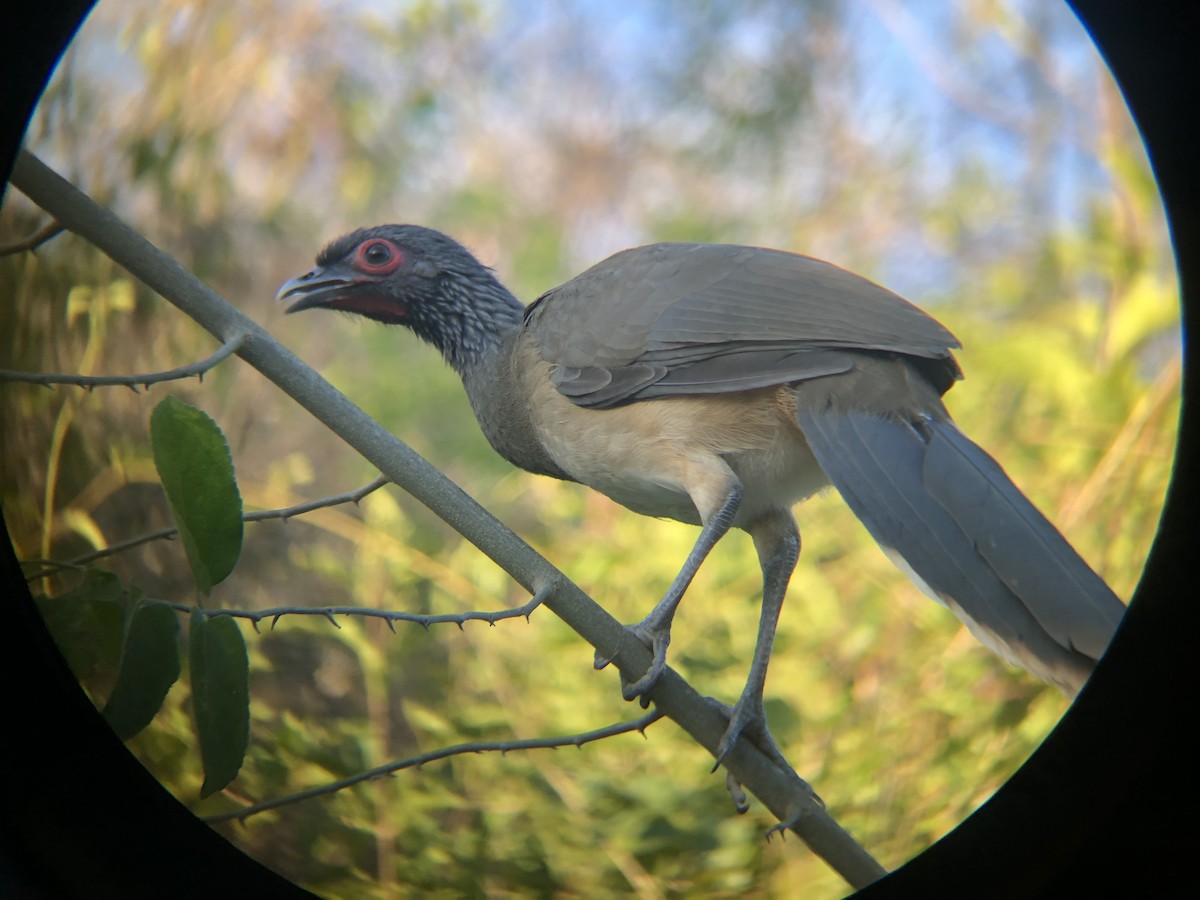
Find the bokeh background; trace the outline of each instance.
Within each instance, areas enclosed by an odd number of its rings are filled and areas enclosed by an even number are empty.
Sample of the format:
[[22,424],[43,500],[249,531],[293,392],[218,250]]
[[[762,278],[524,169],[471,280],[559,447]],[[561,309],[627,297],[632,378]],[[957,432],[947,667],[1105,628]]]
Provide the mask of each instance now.
[[[660,239],[715,240],[781,247],[824,257],[880,281],[931,311],[962,340],[966,379],[946,399],[963,428],[991,452],[1124,599],[1131,595],[1155,529],[1172,461],[1179,383],[1177,296],[1160,205],[1131,121],[1105,68],[1067,7],[1022,0],[899,3],[894,0],[575,2],[211,2],[102,0],[63,61],[29,131],[29,147],[172,253],[483,502],[623,621],[637,621],[668,585],[696,534],[686,526],[642,519],[583,489],[515,472],[485,445],[453,373],[407,333],[319,313],[285,319],[270,299],[279,282],[308,268],[319,245],[353,227],[387,221],[423,222],[458,236],[528,301],[615,250]],[[846,886],[799,843],[762,840],[771,822],[759,805],[738,818],[706,754],[668,723],[583,749],[461,757],[220,828],[260,860],[325,897],[686,894],[837,897]],[[996,659],[893,569],[833,492],[798,509],[804,542],[768,682],[768,714],[783,749],[849,831],[890,868],[926,847],[982,803],[1047,735],[1067,701]],[[545,610],[531,620],[441,629],[288,619],[249,640],[253,680],[251,746],[243,773],[224,794],[199,802],[200,768],[184,686],[130,748],[196,814],[218,813],[459,741],[567,734],[634,717],[611,672],[593,672],[590,648]],[[150,456],[147,422],[153,403],[170,392],[208,410],[228,435],[247,508],[275,508],[357,487],[376,473],[236,359],[196,382],[133,392],[2,384],[4,514],[23,560],[67,560],[170,523]],[[400,491],[301,518],[249,526],[243,562],[213,596],[221,606],[364,605],[426,613],[503,608],[526,600],[502,572]],[[64,234],[37,251],[0,257],[0,367],[93,374],[155,371],[208,355],[212,339],[81,240]],[[760,582],[750,540],[735,535],[710,557],[682,606],[671,661],[702,693],[735,699],[753,648]],[[157,599],[193,602],[181,546],[159,541],[100,563]],[[13,191],[0,212],[0,244],[34,233],[46,219]],[[77,673],[98,704],[112,687],[112,660],[96,652]],[[78,574],[36,580],[34,592],[63,593]]]

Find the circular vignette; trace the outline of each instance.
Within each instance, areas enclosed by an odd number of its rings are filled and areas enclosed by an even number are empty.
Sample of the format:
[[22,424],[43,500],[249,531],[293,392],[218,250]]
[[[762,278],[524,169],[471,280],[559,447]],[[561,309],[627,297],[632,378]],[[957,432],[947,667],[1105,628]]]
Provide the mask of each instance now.
[[[5,696],[5,731],[0,747],[0,766],[7,776],[0,832],[0,896],[29,898],[122,897],[214,897],[231,892],[270,897],[311,896],[240,851],[195,817],[154,779],[117,739],[75,680],[41,620],[20,570],[6,528],[0,544],[0,592],[5,608],[0,633],[0,670]],[[69,0],[48,4],[14,3],[7,10],[0,40],[0,170],[6,182],[30,116],[56,62],[92,6],[91,0]]]
[[[1130,607],[1106,656],[1071,708],[1037,751],[986,804],[929,849],[860,894],[869,898],[931,893],[936,896],[1015,897],[1119,895],[1124,885],[1136,886],[1138,896],[1168,895],[1195,878],[1186,864],[1199,832],[1188,812],[1196,799],[1190,733],[1179,708],[1180,688],[1195,683],[1190,645],[1198,629],[1195,587],[1186,562],[1194,550],[1193,511],[1200,508],[1194,462],[1198,421],[1190,402],[1196,393],[1195,347],[1186,342],[1182,419],[1172,478],[1155,541]],[[1179,276],[1185,331],[1200,307],[1200,175],[1185,123],[1200,102],[1200,72],[1193,63],[1200,43],[1200,7],[1189,4],[1148,4],[1137,9],[1111,0],[1071,0],[1071,4],[1116,79],[1144,142],[1164,204]]]
[[[939,896],[1032,897],[1102,888],[1106,894],[1135,882],[1143,895],[1176,886],[1190,875],[1184,861],[1198,833],[1189,813],[1197,792],[1185,768],[1190,752],[1178,698],[1193,678],[1188,645],[1199,629],[1187,564],[1192,509],[1200,508],[1200,496],[1191,461],[1197,445],[1194,348],[1185,342],[1184,413],[1174,471],[1158,534],[1124,623],[1093,679],[1042,746],[993,798],[943,839],[860,895],[871,898],[933,893]],[[84,695],[45,630],[5,534],[0,551],[0,576],[9,602],[0,636],[8,725],[1,758],[8,775],[0,859],[0,885],[16,896],[212,896],[231,887],[275,897],[303,893],[238,850],[189,813],[125,750]],[[1114,0],[1073,0],[1072,5],[1119,83],[1145,144],[1165,205],[1179,272],[1185,323],[1194,318],[1200,299],[1200,173],[1183,125],[1200,105],[1200,72],[1193,63],[1200,41],[1200,8],[1184,3],[1145,4],[1135,10]],[[56,61],[92,4],[86,0],[69,0],[48,6],[20,5],[0,37],[0,172],[7,177],[29,117]]]

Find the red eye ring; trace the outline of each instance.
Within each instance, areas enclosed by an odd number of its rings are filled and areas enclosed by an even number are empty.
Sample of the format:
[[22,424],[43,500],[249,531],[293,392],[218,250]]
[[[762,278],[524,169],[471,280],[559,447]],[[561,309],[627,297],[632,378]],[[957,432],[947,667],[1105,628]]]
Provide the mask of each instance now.
[[362,242],[355,251],[354,260],[355,265],[366,274],[375,275],[387,275],[399,268],[405,262],[405,255],[394,242],[381,238],[375,238]]

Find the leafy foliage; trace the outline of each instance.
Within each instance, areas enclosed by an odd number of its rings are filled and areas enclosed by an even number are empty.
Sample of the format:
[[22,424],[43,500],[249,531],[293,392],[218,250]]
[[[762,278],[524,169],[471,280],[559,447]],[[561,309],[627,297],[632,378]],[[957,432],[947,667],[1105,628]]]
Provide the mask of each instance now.
[[123,602],[124,589],[119,579],[112,573],[90,568],[74,587],[54,597],[40,596],[38,600],[40,611],[73,673],[96,692],[107,696],[108,689],[100,690],[104,681],[115,672],[121,660],[125,606]]
[[[125,590],[114,574],[89,568],[79,586],[54,598],[41,598],[43,613],[80,679],[92,683],[97,660],[117,656],[117,677],[102,711],[106,720],[120,738],[128,740],[151,723],[180,674],[178,612],[168,604],[146,601],[140,588]],[[232,571],[242,548],[242,508],[228,445],[217,423],[201,411],[170,396],[157,405],[150,419],[155,461],[199,591],[206,594]],[[197,736],[205,777],[199,796],[206,797],[228,785],[240,771],[249,737],[249,678],[246,646],[236,622],[228,616],[213,617],[197,608],[192,614],[189,630],[190,683]],[[109,652],[120,614],[119,655]]]
[[178,644],[179,623],[175,611],[162,605],[144,603],[139,595],[131,598],[117,681],[103,710],[104,718],[121,739],[128,739],[146,727],[158,712],[168,691],[179,677],[180,667]]
[[192,699],[205,775],[200,792],[201,798],[207,797],[229,784],[241,768],[249,736],[248,666],[246,646],[237,623],[227,616],[211,617],[199,610],[192,614],[189,630],[189,656],[191,669]]
[[151,416],[151,436],[155,463],[175,519],[198,590],[206,595],[233,570],[241,551],[243,532],[241,496],[238,491],[229,448],[217,424],[203,412],[173,397],[168,397],[157,405]]

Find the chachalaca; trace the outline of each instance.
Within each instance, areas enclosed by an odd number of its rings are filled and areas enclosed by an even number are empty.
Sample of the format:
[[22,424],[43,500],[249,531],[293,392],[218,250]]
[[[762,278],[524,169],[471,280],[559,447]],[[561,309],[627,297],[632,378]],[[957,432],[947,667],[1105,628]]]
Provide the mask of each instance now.
[[951,333],[915,306],[869,280],[817,259],[775,250],[726,245],[664,243],[619,252],[525,307],[479,261],[453,239],[422,226],[386,225],[344,235],[322,250],[312,271],[281,286],[277,299],[292,301],[287,313],[323,306],[410,328],[438,349],[459,375],[483,432],[500,455],[525,470],[587,485],[638,513],[702,525],[694,547],[664,597],[632,631],[654,653],[651,669],[622,691],[645,702],[664,669],[673,614],[704,558],[732,526],[753,538],[763,573],[763,605],[749,676],[719,748],[719,764],[742,732],[780,760],[762,713],[764,682],[780,610],[801,544],[791,507],[831,482],[889,557],[928,595],[951,609],[979,640],[1002,657],[1073,695],[1091,673],[1123,615],[1124,605],[1007,477],[999,465],[955,426],[940,398],[962,375],[951,350],[960,346]]

